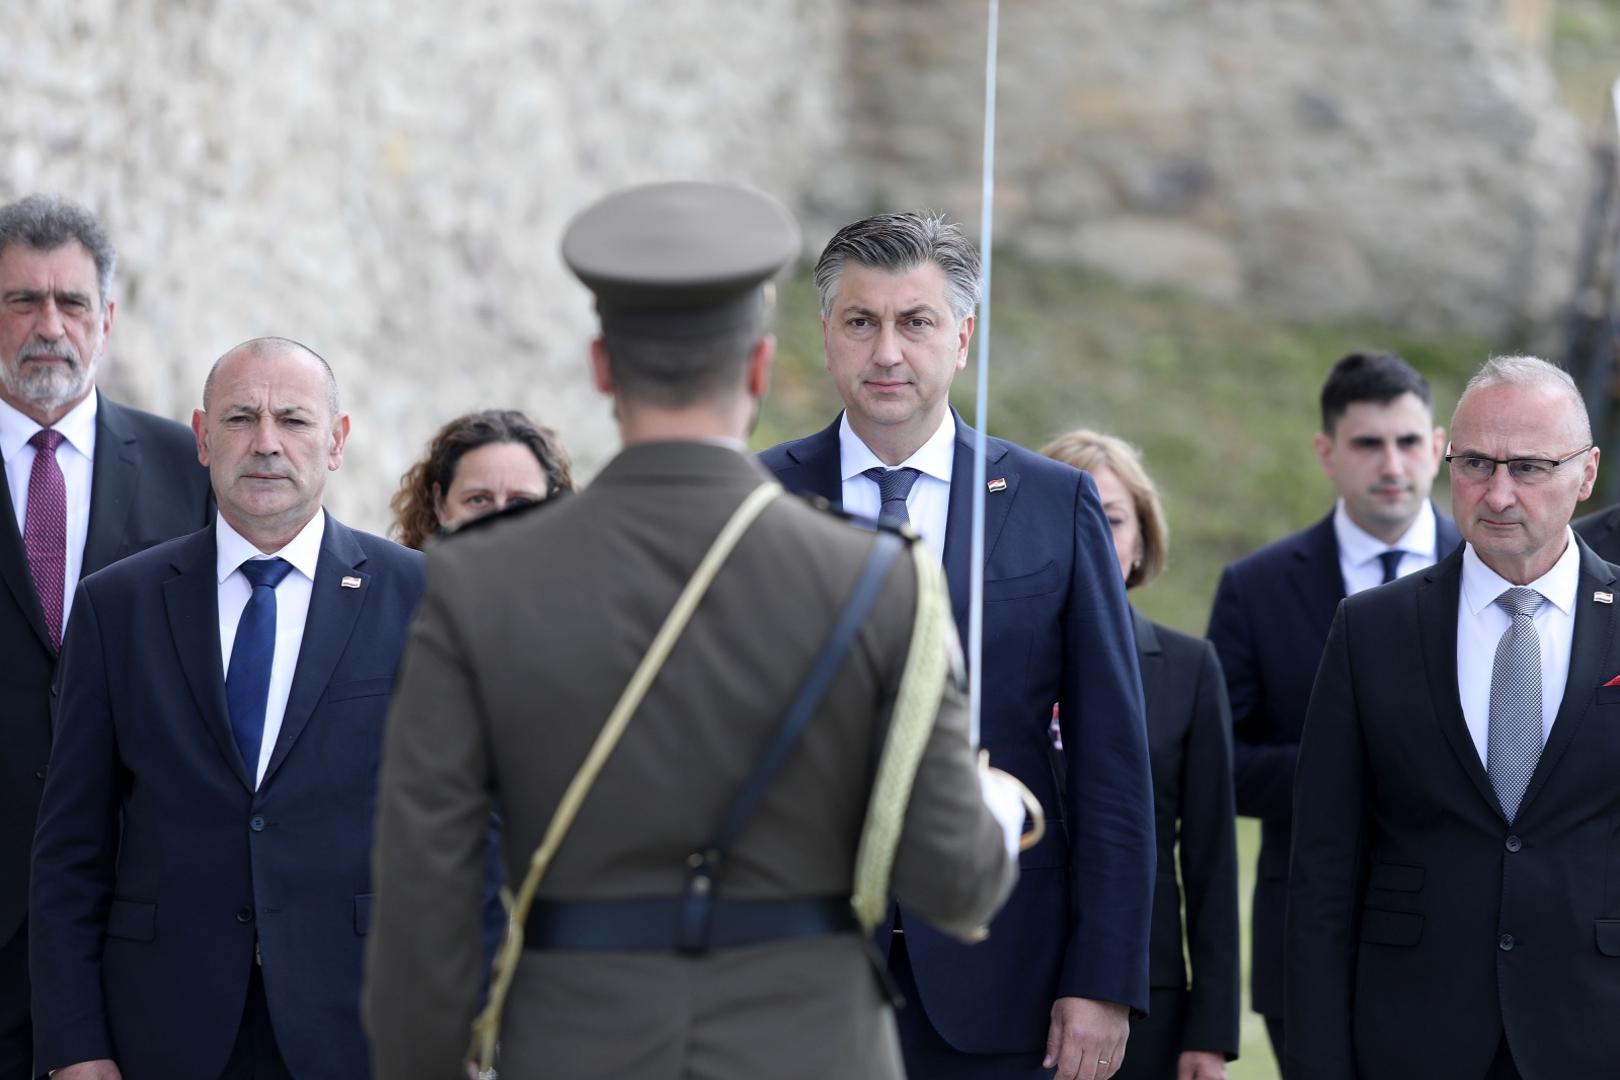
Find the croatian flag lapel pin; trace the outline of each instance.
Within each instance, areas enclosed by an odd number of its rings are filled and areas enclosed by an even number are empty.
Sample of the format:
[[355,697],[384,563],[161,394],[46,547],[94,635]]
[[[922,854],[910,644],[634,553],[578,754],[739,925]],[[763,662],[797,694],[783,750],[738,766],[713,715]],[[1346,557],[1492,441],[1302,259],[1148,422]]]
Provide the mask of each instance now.
[[359,589],[362,584],[362,578],[355,576],[343,576],[340,582],[341,587],[347,589]]
[[998,477],[987,482],[987,490],[991,493],[997,493],[1005,491],[1008,485],[1005,477]]
[[1612,604],[1614,600],[1613,593],[1605,591],[1595,591],[1593,595],[1593,600],[1598,603],[1605,604]]

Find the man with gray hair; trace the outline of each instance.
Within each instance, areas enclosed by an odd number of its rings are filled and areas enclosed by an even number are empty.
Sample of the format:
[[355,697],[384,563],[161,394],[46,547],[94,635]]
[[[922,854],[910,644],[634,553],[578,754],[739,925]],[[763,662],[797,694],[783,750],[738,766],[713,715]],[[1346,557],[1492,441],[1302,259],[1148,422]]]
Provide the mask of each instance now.
[[5,673],[0,678],[0,919],[0,1080],[32,1078],[26,914],[29,853],[51,745],[50,690],[77,580],[128,554],[206,524],[211,509],[206,471],[197,464],[191,435],[182,425],[114,403],[96,391],[95,378],[113,324],[115,251],[91,213],[56,196],[33,195],[0,207],[0,508],[0,649]]
[[1588,1077],[1612,1074],[1620,1052],[1620,833],[1620,644],[1616,568],[1596,557],[1568,527],[1573,508],[1592,490],[1600,460],[1583,403],[1569,375],[1539,358],[1492,358],[1468,384],[1455,410],[1449,453],[1454,515],[1466,545],[1429,569],[1345,599],[1335,617],[1308,710],[1298,764],[1287,925],[1287,1076],[1291,1079]]
[[[1088,475],[1000,439],[989,439],[985,523],[981,733],[992,763],[1014,774],[1040,799],[1049,821],[1063,823],[1023,856],[1020,882],[982,944],[962,945],[925,926],[902,903],[881,943],[909,1006],[898,1018],[908,1073],[933,1079],[1056,1077],[1107,1080],[1123,1061],[1130,1009],[1147,1009],[1149,920],[1153,896],[1155,841],[1142,694],[1131,623],[1108,528],[1094,484]],[[979,289],[979,256],[958,226],[932,213],[883,214],[849,225],[831,239],[816,266],[827,366],[846,411],[823,431],[766,451],[760,458],[790,490],[814,493],[859,516],[909,524],[944,563],[954,614],[965,640],[968,634],[974,434],[947,403],[951,381],[965,365]],[[1064,749],[1055,752],[1048,730],[1056,702]]]

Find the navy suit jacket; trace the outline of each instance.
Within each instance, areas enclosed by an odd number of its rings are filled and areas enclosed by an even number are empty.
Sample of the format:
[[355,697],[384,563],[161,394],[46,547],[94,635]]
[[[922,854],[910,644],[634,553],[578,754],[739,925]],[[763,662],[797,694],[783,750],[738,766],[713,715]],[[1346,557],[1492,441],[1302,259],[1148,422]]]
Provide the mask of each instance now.
[[348,528],[328,516],[300,652],[281,730],[263,781],[255,792],[232,735],[226,704],[218,624],[215,528],[209,527],[120,562],[81,582],[63,655],[53,756],[34,847],[30,926],[37,1066],[42,1070],[100,1057],[115,1059],[127,1080],[198,1080],[219,1075],[237,1036],[257,941],[277,1042],[292,1072],[303,1079],[370,1075],[359,1011],[363,943],[370,919],[369,853],[382,732],[396,665],[424,583],[421,553]]
[[[58,663],[33,583],[4,472],[0,470],[0,658],[0,835],[0,945],[10,940],[22,924],[27,908],[28,861],[51,748],[50,689]],[[210,520],[212,503],[207,470],[198,463],[194,434],[178,423],[122,406],[101,395],[96,410],[96,448],[92,468],[89,520],[81,570],[84,577],[123,557],[204,526]],[[12,994],[0,989],[0,1000],[11,1000]],[[16,996],[26,1001],[26,990],[19,989]]]
[[1514,820],[1506,822],[1463,712],[1458,690],[1457,633],[1462,555],[1346,600],[1334,620],[1311,698],[1299,760],[1294,851],[1288,913],[1287,1069],[1289,1080],[1483,1078],[1506,1033],[1518,1071],[1529,1078],[1612,1078],[1620,1047],[1620,734],[1620,644],[1616,568],[1582,547],[1567,678],[1561,703]]
[[1573,521],[1570,526],[1588,545],[1597,556],[1613,564],[1620,560],[1620,504],[1591,513]]
[[[1262,820],[1262,836],[1252,912],[1251,996],[1254,1010],[1279,1019],[1284,1013],[1283,933],[1291,835],[1294,771],[1307,706],[1333,616],[1345,593],[1331,513],[1315,525],[1267,545],[1226,567],[1219,582],[1208,630],[1226,678],[1234,727],[1234,772],[1237,813]],[[1436,551],[1442,560],[1462,543],[1453,520],[1436,510]]]
[[[1092,479],[1084,473],[999,439],[988,439],[988,479],[1006,481],[1006,487],[986,495],[981,739],[994,764],[1018,777],[1041,800],[1050,830],[1043,842],[1021,856],[1019,882],[981,944],[966,946],[902,914],[908,953],[927,1016],[948,1042],[965,1053],[1024,1052],[1044,1048],[1052,1001],[1070,995],[1147,1007],[1149,932],[1155,862],[1154,820],[1143,705],[1133,626],[1105,517]],[[972,431],[956,416],[957,435],[943,564],[957,623],[966,639],[971,545]],[[837,421],[819,433],[766,450],[760,457],[789,490],[813,493],[839,505],[842,491]],[[1065,753],[1056,755],[1049,735],[1053,703],[1059,703]]]

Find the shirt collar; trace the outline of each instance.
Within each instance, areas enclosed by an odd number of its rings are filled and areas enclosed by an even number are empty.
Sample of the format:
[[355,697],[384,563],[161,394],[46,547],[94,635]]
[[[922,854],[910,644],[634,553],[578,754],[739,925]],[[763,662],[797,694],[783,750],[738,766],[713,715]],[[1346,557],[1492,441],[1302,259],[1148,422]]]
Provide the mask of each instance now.
[[[326,513],[322,510],[316,513],[294,538],[272,556],[284,559],[309,580],[314,579],[324,532]],[[222,583],[245,562],[255,558],[268,558],[232,527],[222,514],[216,514],[216,568],[218,581]]]
[[[895,467],[909,467],[949,484],[954,463],[955,427],[954,415],[947,409],[939,427],[912,455]],[[873,467],[888,468],[851,428],[846,411],[840,418],[839,432],[841,479],[847,481]]]
[[[86,458],[93,458],[95,420],[98,406],[98,393],[93,389],[85,398],[66,413],[52,428],[62,434],[63,438]],[[0,459],[10,461],[43,426],[7,402],[0,400]]]
[[1436,559],[1437,526],[1432,505],[1425,499],[1416,517],[1404,534],[1394,544],[1389,544],[1365,531],[1351,519],[1341,498],[1336,504],[1333,519],[1334,532],[1341,556],[1354,566],[1370,563],[1385,551],[1398,550],[1426,557],[1432,560]]
[[[1552,568],[1540,578],[1528,584],[1566,615],[1573,612],[1579,585],[1580,555],[1572,531],[1566,526],[1566,548]],[[1483,563],[1470,542],[1465,547],[1463,559],[1462,586],[1464,601],[1472,614],[1477,615],[1496,601],[1502,592],[1515,586]]]

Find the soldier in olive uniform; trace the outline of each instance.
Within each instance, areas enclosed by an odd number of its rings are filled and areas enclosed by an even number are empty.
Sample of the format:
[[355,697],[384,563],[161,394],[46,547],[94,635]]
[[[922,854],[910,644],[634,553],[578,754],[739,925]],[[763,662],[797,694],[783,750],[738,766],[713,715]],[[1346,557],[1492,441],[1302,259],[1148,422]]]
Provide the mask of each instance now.
[[[874,574],[874,547],[903,545],[783,495],[766,504],[714,578],[590,789],[539,885],[500,1028],[502,1078],[898,1078],[902,1073],[890,1008],[849,901],[874,787],[909,655],[938,659],[955,644],[940,580],[907,550]],[[798,229],[775,201],[735,187],[689,183],[640,187],[605,198],[570,224],[563,257],[596,296],[603,334],[590,347],[595,385],[612,397],[624,447],[581,496],[447,541],[429,556],[429,583],[393,700],[381,782],[366,1012],[378,1077],[445,1080],[457,1074],[480,989],[479,901],[487,818],[500,809],[507,881],[520,882],[567,789],[695,570],[737,508],[771,480],[744,448],[773,356],[763,285],[798,252]],[[963,698],[950,679],[925,699],[914,786],[901,793],[890,888],[912,910],[966,939],[984,925],[1011,889],[1022,809],[998,776],[974,765]],[[818,698],[801,687],[868,577],[871,602]],[[806,724],[773,775],[763,768],[794,701],[813,701]],[[917,613],[938,600],[941,619],[924,623]],[[758,796],[751,813],[736,810],[743,790]]]

